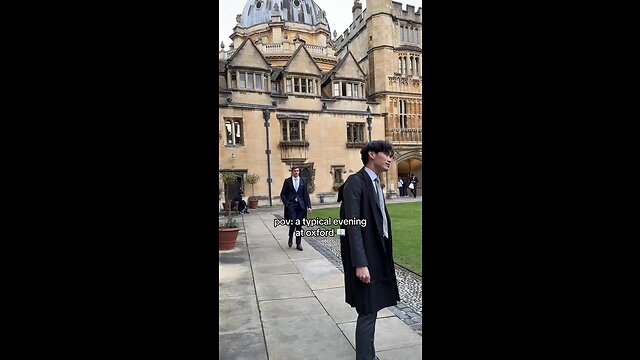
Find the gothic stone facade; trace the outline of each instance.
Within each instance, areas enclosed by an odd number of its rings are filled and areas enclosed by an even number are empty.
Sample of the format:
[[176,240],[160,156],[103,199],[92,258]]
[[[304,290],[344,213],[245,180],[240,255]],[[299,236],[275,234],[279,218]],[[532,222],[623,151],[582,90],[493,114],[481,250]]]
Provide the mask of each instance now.
[[[367,116],[371,119],[371,139],[388,139],[398,151],[394,164],[383,180],[389,194],[397,194],[397,177],[412,174],[422,177],[421,108],[422,75],[419,70],[422,59],[421,44],[421,8],[416,13],[410,5],[404,11],[401,4],[385,0],[369,0],[365,10],[357,0],[352,8],[354,23],[338,38],[332,34],[324,11],[312,0],[248,0],[231,37],[233,42],[228,51],[221,49],[219,59],[219,171],[238,174],[238,182],[227,189],[231,196],[243,188],[245,196],[257,195],[262,206],[269,203],[268,167],[271,173],[271,196],[274,204],[280,204],[278,196],[284,179],[290,176],[290,166],[301,166],[301,174],[310,188],[312,203],[335,201],[337,188],[348,176],[362,168],[359,151],[369,138]],[[257,174],[262,179],[252,187],[246,183],[246,174]],[[270,152],[268,165],[267,154],[267,130]]]

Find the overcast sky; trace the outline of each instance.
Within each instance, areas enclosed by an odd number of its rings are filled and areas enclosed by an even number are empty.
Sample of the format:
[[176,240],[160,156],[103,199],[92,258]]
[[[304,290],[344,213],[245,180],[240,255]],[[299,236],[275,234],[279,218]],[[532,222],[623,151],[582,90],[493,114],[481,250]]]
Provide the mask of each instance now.
[[[353,0],[314,0],[325,12],[332,34],[335,29],[339,37],[347,27],[352,23],[353,19],[351,11],[353,4]],[[219,52],[220,42],[224,42],[226,51],[231,41],[229,38],[236,24],[236,15],[242,13],[247,0],[219,0],[220,20],[219,39],[217,44]],[[414,5],[416,11],[422,4],[422,0],[404,0],[395,2],[401,2],[403,5],[403,9],[406,9],[406,4]],[[366,0],[361,0],[364,10],[366,7]]]

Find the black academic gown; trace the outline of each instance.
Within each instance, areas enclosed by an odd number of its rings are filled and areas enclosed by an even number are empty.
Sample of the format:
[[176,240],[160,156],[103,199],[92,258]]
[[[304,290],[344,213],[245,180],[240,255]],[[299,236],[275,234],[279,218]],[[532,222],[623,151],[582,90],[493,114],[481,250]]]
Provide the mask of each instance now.
[[[354,218],[367,220],[366,227],[356,226],[340,226],[346,230],[346,235],[340,237],[341,243],[341,253],[345,279],[345,290],[346,302],[356,309],[359,314],[368,314],[376,312],[386,307],[395,305],[400,300],[392,251],[392,234],[390,217],[385,205],[389,237],[385,242],[383,235],[382,215],[376,199],[376,193],[370,178],[363,167],[360,171],[350,176],[339,190],[338,201],[342,201],[340,212],[341,219],[350,219]],[[362,283],[356,276],[355,272],[356,266],[368,266],[372,281],[368,284]]]

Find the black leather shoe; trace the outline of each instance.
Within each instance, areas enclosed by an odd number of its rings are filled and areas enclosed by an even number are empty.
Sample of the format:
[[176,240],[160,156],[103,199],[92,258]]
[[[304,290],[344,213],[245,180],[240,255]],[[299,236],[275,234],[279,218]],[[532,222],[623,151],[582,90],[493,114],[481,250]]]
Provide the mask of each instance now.
[[288,246],[291,247],[292,247],[292,238],[289,238],[288,242]]
[[303,249],[301,245],[300,244],[296,246],[297,250],[302,251],[303,251]]

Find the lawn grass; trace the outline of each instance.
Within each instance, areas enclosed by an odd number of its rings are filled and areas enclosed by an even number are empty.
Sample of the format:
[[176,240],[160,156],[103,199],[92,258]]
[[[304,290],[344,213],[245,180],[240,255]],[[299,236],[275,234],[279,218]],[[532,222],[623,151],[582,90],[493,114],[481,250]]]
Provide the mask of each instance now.
[[[388,204],[387,207],[391,218],[393,239],[393,249],[394,259],[396,263],[422,276],[422,227],[421,223],[422,213],[422,202],[413,202],[411,203],[404,203]],[[327,208],[323,209],[314,209],[308,218],[329,218],[334,219],[339,218],[339,208]],[[338,226],[321,226],[327,229],[338,228]]]

